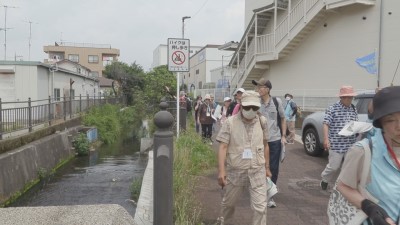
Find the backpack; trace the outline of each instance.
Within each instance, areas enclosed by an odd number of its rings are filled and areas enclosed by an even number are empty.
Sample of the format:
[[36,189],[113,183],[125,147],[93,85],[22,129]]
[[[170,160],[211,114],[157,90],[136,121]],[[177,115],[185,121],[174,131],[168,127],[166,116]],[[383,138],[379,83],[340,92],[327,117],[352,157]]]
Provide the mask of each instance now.
[[186,98],[186,102],[187,112],[191,112],[192,108],[192,103],[190,99],[188,98]]
[[296,116],[297,117],[301,117],[301,107],[296,105],[296,103],[292,101],[291,103],[290,101],[290,105],[292,109]]
[[276,97],[272,97],[274,103],[276,108],[277,114],[277,124],[281,132],[282,137],[283,135],[282,130],[281,119],[280,114],[278,108],[279,104]]

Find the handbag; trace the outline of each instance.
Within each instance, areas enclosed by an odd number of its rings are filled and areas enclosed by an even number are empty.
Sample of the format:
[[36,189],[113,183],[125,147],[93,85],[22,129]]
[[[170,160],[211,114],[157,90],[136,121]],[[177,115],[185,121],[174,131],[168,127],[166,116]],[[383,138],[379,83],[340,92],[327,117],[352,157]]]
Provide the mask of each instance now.
[[[329,199],[327,212],[330,225],[359,225],[369,217],[360,209],[351,204],[337,189],[337,185],[338,181],[336,181]],[[369,171],[371,160],[371,151],[370,147],[367,142],[371,140],[365,139],[360,142],[364,148],[365,154],[363,165],[363,170],[360,178],[360,182],[357,188],[363,196],[368,196],[369,199],[377,201],[366,191],[366,184],[369,173]]]

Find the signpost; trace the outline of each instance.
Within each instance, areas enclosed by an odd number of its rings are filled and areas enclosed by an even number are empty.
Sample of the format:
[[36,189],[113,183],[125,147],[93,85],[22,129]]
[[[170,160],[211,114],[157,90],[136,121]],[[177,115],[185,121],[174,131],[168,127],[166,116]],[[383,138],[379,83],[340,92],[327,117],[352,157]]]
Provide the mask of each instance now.
[[179,130],[180,126],[179,119],[179,92],[180,82],[179,84],[180,76],[180,72],[189,72],[189,59],[190,43],[189,39],[168,38],[168,70],[172,72],[177,72],[177,90],[176,97],[177,113],[176,117],[177,125],[176,130],[177,128],[177,137],[179,137]]

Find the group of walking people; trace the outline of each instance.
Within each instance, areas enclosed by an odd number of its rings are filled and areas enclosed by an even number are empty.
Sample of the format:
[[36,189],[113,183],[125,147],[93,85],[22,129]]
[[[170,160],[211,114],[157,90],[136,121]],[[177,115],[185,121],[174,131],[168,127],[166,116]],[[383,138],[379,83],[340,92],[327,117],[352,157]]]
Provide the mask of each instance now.
[[[297,107],[292,99],[293,97],[290,93],[285,96],[285,102],[279,98],[271,96],[272,82],[262,77],[261,79],[252,81],[255,87],[255,91],[247,91],[240,87],[235,93],[236,104],[224,105],[228,106],[226,112],[227,118],[222,125],[216,139],[219,143],[218,160],[218,183],[225,191],[221,205],[222,207],[220,220],[221,224],[229,224],[233,217],[237,200],[246,189],[250,192],[251,208],[253,211],[253,219],[252,224],[266,224],[267,218],[267,208],[275,208],[277,205],[273,197],[277,192],[276,186],[279,173],[279,167],[282,155],[282,148],[288,143],[294,143],[294,125]],[[291,127],[290,132],[286,132],[289,122]],[[290,142],[286,139],[290,137]]]
[[[356,94],[351,86],[342,86],[339,94],[340,100],[327,109],[323,123],[324,127],[324,147],[329,153],[329,162],[321,175],[322,179],[320,183],[322,189],[327,190],[329,183],[335,184],[328,207],[328,214],[330,225],[357,225],[361,224],[366,225],[400,225],[400,86],[391,86],[378,90],[368,108],[368,122],[372,123],[371,129],[365,130],[361,133],[357,133],[353,122],[358,120],[357,110],[352,103],[353,98]],[[340,173],[335,183],[335,173],[340,170]],[[347,201],[337,201],[342,196]],[[352,206],[357,210],[349,210]]]
[[[374,128],[364,134],[339,135],[345,125],[358,120],[357,110],[352,103],[353,98],[356,94],[351,86],[343,86],[339,92],[340,101],[327,108],[323,123],[324,147],[329,153],[329,161],[321,176],[321,188],[326,191],[329,184],[335,184],[335,174],[341,167],[341,172],[336,182],[335,188],[352,204],[362,212],[364,217],[360,224],[391,225],[399,224],[400,203],[400,86],[387,87],[377,92],[371,105],[370,120]],[[242,88],[237,89],[233,99],[225,97],[218,122],[221,126],[215,140],[219,142],[218,159],[218,183],[225,192],[221,204],[220,224],[230,224],[235,210],[235,206],[243,191],[248,190],[250,194],[251,208],[253,212],[252,225],[267,224],[267,208],[278,207],[272,196],[278,192],[276,186],[278,178],[282,149],[286,145],[294,142],[294,125],[298,108],[294,102],[292,94],[286,94],[284,102],[279,98],[271,96],[272,83],[268,80],[262,77],[260,80],[252,80],[256,91],[247,91]],[[212,115],[217,106],[211,95],[206,94],[203,101],[200,95],[194,104],[197,131],[201,130],[204,139],[211,139],[214,121]],[[364,187],[360,187],[360,178],[364,170],[368,172],[368,182]],[[358,224],[342,222],[352,220],[348,218],[340,218],[340,213],[334,216],[338,218],[331,224]],[[367,166],[365,162],[365,151],[370,151],[372,155]],[[361,143],[367,139],[371,150],[365,149]]]

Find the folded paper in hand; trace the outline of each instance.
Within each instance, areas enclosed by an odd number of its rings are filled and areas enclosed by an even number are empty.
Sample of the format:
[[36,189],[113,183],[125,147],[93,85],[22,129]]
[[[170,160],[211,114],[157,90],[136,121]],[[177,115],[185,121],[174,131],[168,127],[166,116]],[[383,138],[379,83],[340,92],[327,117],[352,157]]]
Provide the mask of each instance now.
[[283,147],[281,147],[280,162],[282,163],[284,161],[285,157],[286,150],[285,149],[285,144],[282,143],[281,146]]
[[365,122],[354,121],[351,121],[343,127],[343,129],[337,134],[344,136],[350,136],[355,134],[362,133],[366,132],[372,129],[373,125],[371,123]]

